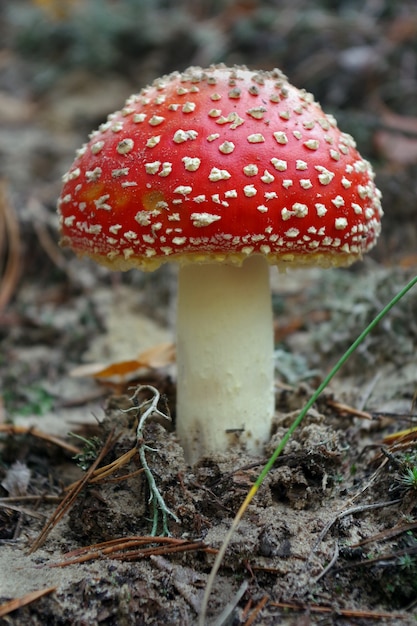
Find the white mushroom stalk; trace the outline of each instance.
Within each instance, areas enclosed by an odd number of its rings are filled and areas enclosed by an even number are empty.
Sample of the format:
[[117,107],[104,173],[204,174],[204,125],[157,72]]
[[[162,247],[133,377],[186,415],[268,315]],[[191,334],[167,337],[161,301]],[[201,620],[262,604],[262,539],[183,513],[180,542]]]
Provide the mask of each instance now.
[[191,264],[180,268],[179,279],[177,332],[177,362],[178,366],[177,389],[177,431],[187,459],[192,462],[209,453],[226,451],[238,441],[250,454],[261,454],[263,446],[269,437],[274,407],[273,352],[273,328],[268,266],[264,258],[259,255],[246,260],[241,267],[215,264],[199,265]]

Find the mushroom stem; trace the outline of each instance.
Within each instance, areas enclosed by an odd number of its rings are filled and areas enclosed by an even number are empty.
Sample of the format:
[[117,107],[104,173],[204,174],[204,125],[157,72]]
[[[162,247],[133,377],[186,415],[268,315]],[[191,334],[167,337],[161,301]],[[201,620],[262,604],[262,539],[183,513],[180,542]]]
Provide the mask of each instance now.
[[262,446],[269,438],[274,405],[273,352],[273,326],[268,264],[264,258],[259,255],[248,259],[239,267],[227,265],[186,265],[180,268],[177,323],[177,360],[178,370],[177,393],[177,431],[188,462],[193,463],[203,455],[214,452],[224,452],[238,439],[252,455],[262,453]]

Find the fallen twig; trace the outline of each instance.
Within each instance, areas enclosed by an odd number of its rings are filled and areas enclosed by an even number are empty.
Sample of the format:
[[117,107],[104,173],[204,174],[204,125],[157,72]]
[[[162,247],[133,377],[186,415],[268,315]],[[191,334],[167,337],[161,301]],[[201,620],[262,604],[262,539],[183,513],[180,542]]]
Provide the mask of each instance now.
[[310,604],[309,605],[283,602],[270,602],[270,606],[272,606],[288,610],[300,611],[316,613],[329,613],[344,616],[342,617],[369,619],[391,619],[404,620],[407,616],[403,613],[391,613],[376,611],[364,610],[346,609]]
[[399,535],[409,531],[417,528],[417,523],[415,520],[414,522],[402,524],[385,530],[366,538],[361,541],[354,544],[350,544],[349,548],[357,548],[376,541],[383,541],[387,539],[392,538]]
[[69,565],[77,564],[98,559],[109,558],[116,560],[130,561],[148,557],[173,553],[195,551],[202,551],[212,553],[216,551],[200,541],[187,540],[170,537],[157,537],[151,535],[147,536],[136,536],[124,537],[99,543],[76,549],[64,555],[64,561],[50,564],[49,567],[65,567]]
[[11,510],[16,512],[22,514],[42,520],[44,519],[45,515],[24,507],[17,506],[13,504],[7,502],[7,498],[3,499],[3,501],[0,501],[0,508]]
[[151,555],[150,560],[157,568],[169,576],[170,581],[179,593],[186,601],[193,610],[198,614],[200,607],[201,584],[205,579],[205,575],[197,573],[193,568],[173,562],[172,562],[160,555]]
[[371,566],[377,563],[384,563],[388,561],[396,561],[400,557],[412,555],[417,555],[417,548],[407,548],[402,550],[398,550],[394,553],[382,554],[376,557],[350,563],[340,566],[335,569],[335,573],[357,567],[365,566],[366,567]]
[[16,599],[11,600],[0,605],[0,617],[4,617],[10,613],[31,603],[55,591],[56,591],[57,587],[50,587],[44,589],[28,593],[21,597]]
[[264,595],[257,605],[252,611],[250,615],[246,621],[245,620],[244,626],[252,626],[255,622],[255,621],[259,614],[268,602],[270,598],[266,595]]
[[[94,470],[91,475],[89,482],[91,484],[96,484],[104,481],[113,473],[129,462],[137,453],[137,449],[133,448],[109,464]],[[108,482],[122,481],[144,472],[143,467],[133,472],[119,477]],[[65,491],[70,491],[78,486],[81,480],[79,480],[66,487]]]
[[362,505],[351,507],[340,512],[333,518],[328,522],[320,534],[313,547],[311,553],[312,555],[317,549],[317,548],[331,528],[337,521],[349,515],[360,513],[370,510],[391,506],[400,502],[401,502],[401,499],[396,499],[394,500],[370,504],[366,505]]
[[342,413],[346,414],[363,419],[372,420],[374,419],[373,415],[370,413],[356,408],[340,402],[334,400],[328,399],[326,403],[337,411],[342,414]]
[[43,494],[38,495],[25,495],[11,496],[0,498],[0,504],[4,502],[7,506],[7,503],[23,502],[33,502],[38,504],[44,502],[59,503],[63,497]]
[[41,439],[47,442],[58,446],[70,453],[75,455],[80,453],[80,449],[68,443],[64,440],[54,435],[51,435],[31,426],[27,427],[10,424],[0,424],[0,433],[4,433],[10,435],[30,435],[36,438]]
[[332,557],[330,561],[320,574],[315,577],[312,581],[314,584],[316,583],[329,572],[332,567],[333,567],[337,560],[339,555],[339,547],[338,542],[336,542],[335,547],[335,549]]
[[85,475],[64,498],[48,521],[35,541],[28,553],[32,553],[38,549],[45,541],[49,533],[63,517],[71,507],[84,486],[88,483],[95,470],[114,444],[116,440],[111,432],[102,449],[94,462],[87,471]]

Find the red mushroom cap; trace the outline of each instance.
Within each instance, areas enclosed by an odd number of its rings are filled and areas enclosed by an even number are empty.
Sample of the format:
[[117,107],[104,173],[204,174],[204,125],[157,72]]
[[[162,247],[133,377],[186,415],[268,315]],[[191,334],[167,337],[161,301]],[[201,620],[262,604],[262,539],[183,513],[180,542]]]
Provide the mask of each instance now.
[[251,253],[263,254],[271,264],[349,265],[374,245],[380,231],[381,205],[371,165],[358,154],[352,138],[338,129],[333,118],[325,114],[310,94],[289,84],[280,71],[256,72],[243,67],[216,66],[208,69],[193,68],[161,78],[128,99],[123,109],[109,116],[108,121],[91,134],[89,143],[83,146],[64,180],[63,190],[58,204],[63,245],[69,245],[79,254],[85,254],[114,269],[153,269],[166,261],[197,262],[225,261],[239,264]]

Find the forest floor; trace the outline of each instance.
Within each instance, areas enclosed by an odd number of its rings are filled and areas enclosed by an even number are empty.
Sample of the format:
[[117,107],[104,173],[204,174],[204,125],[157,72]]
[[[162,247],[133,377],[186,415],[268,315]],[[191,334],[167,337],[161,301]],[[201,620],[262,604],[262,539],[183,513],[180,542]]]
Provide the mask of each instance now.
[[[291,11],[304,9],[304,2],[285,3],[285,19],[271,23],[270,4],[232,3],[219,17],[200,5],[181,2],[182,17],[172,22],[165,7],[162,40],[152,10],[140,41],[126,39],[123,59],[104,46],[126,24],[101,22],[101,57],[110,65],[93,74],[87,22],[70,17],[78,3],[65,2],[69,15],[54,14],[60,3],[16,2],[13,10],[3,10],[0,37],[7,43],[0,53],[0,559],[0,624],[73,625],[195,624],[211,567],[237,510],[277,444],[333,364],[386,303],[416,274],[417,123],[415,117],[416,13],[406,1],[397,13],[389,2],[367,3],[359,25],[347,1],[334,15],[315,2],[308,28]],[[384,194],[384,234],[372,257],[348,270],[271,273],[276,343],[276,411],[271,438],[262,457],[252,458],[241,451],[204,458],[188,467],[175,434],[175,361],[173,357],[176,269],[163,268],[152,274],[113,274],[59,250],[55,206],[62,176],[85,137],[134,90],[187,59],[203,64],[219,60],[269,67],[274,61],[298,81],[313,81],[306,86],[342,118],[376,166],[377,181]],[[209,602],[209,624],[310,625],[414,624],[417,618],[417,438],[416,423],[417,360],[417,288],[412,289],[374,330],[333,380],[295,432],[247,510],[222,562]],[[153,388],[163,397],[159,408],[172,414],[172,425],[151,419],[144,430],[148,466],[173,517],[167,519],[170,537],[163,537],[163,519],[159,514],[157,536],[151,536],[154,513],[136,447],[136,421]],[[329,88],[337,45],[340,65],[345,65],[338,90]],[[298,57],[292,56],[282,43],[289,32]],[[194,19],[199,34],[192,37],[187,29]],[[356,40],[343,26],[356,23]],[[147,386],[134,401],[132,388]],[[125,56],[130,69],[117,73]],[[358,96],[361,83],[368,91]],[[106,2],[107,17],[114,9]]]

